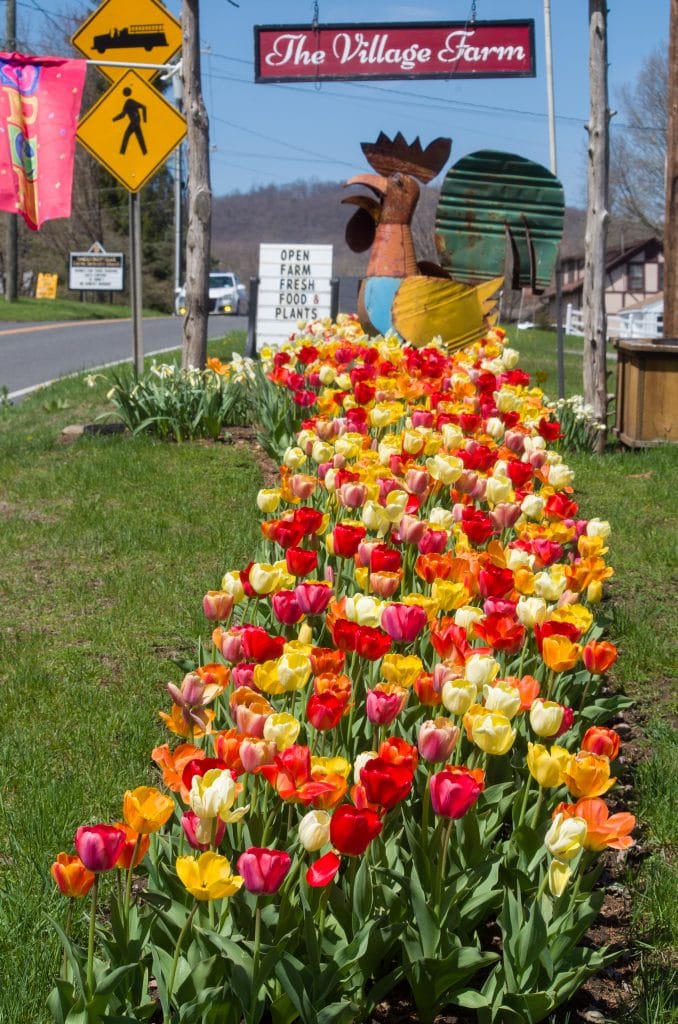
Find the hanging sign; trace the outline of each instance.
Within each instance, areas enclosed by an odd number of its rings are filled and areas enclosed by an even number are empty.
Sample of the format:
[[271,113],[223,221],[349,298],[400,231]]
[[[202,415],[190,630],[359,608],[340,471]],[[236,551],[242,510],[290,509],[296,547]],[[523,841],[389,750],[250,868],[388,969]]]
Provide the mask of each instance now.
[[330,315],[333,247],[329,245],[287,244],[265,244],[260,245],[256,332],[258,348],[270,344],[279,344],[287,339],[297,328],[297,321],[302,320],[308,322]]
[[260,82],[307,81],[349,79],[535,77],[534,20],[475,22],[302,25],[255,26],[255,81]]
[[[182,40],[181,25],[159,0],[105,0],[78,29],[71,39],[72,44],[88,58],[132,64],[166,64],[180,48]],[[112,81],[117,81],[127,72],[125,67],[100,66],[100,70]],[[157,73],[157,68],[142,69],[138,69],[140,76],[150,81]]]
[[77,133],[77,140],[130,192],[137,192],[155,173],[186,134],[186,120],[159,92],[133,71],[128,71],[125,76],[107,90],[81,121]]

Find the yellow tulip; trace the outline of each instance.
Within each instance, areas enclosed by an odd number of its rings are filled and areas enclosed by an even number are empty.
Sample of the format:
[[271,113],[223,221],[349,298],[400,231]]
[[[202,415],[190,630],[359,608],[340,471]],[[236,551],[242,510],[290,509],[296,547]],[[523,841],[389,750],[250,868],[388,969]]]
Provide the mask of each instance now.
[[422,660],[415,655],[404,655],[393,653],[387,653],[382,660],[381,673],[386,681],[402,687],[411,687],[417,677],[423,670]]
[[516,731],[512,728],[510,720],[507,716],[499,712],[484,712],[473,717],[471,724],[471,737],[473,742],[486,753],[494,755],[502,755],[508,752],[512,747],[516,737]]
[[544,745],[528,743],[527,766],[532,776],[542,788],[555,788],[563,784],[562,772],[570,757],[569,752],[564,748],[554,745],[548,750]]
[[446,611],[455,610],[465,605],[470,596],[469,592],[463,583],[457,582],[450,580],[435,579],[432,585],[431,596],[436,602],[441,611]]
[[300,723],[289,713],[282,712],[271,715],[266,718],[263,731],[264,739],[275,742],[279,752],[295,744],[301,728]]
[[563,894],[571,876],[572,872],[570,866],[554,858],[549,867],[548,880],[549,889],[552,895],[557,898]]
[[312,671],[310,657],[298,651],[286,649],[282,656],[277,661],[277,676],[283,688],[283,692],[292,692],[302,689],[308,681]]
[[227,858],[212,851],[202,853],[198,858],[188,856],[176,858],[176,873],[189,893],[200,901],[204,901],[232,896],[240,889],[243,883],[242,877],[231,873],[230,863]]
[[281,494],[279,489],[261,489],[257,495],[257,505],[260,511],[265,514],[270,514],[276,510],[281,500]]
[[154,787],[141,786],[131,791],[126,791],[123,798],[123,816],[126,824],[136,832],[142,834],[148,834],[158,831],[172,815],[174,808],[174,801]]
[[279,589],[280,579],[280,571],[270,564],[255,562],[251,567],[248,576],[249,582],[255,592],[259,595],[268,595]]

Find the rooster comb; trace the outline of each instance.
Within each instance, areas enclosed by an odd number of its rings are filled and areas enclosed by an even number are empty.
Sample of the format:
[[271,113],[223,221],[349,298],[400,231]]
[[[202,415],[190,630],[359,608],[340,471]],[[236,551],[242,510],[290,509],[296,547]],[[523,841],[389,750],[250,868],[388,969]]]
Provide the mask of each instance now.
[[424,183],[428,183],[442,170],[450,155],[452,140],[442,137],[435,139],[424,150],[418,137],[410,144],[399,131],[392,140],[384,132],[380,133],[375,143],[362,143],[361,147],[370,166],[380,174],[388,176],[396,172],[402,172],[411,175]]

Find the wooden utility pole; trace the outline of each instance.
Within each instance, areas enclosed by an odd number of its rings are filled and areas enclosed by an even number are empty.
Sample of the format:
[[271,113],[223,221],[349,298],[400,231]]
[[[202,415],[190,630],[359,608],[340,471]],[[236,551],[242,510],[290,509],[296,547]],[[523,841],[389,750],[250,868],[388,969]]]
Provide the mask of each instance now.
[[664,338],[678,338],[678,246],[675,235],[678,230],[678,0],[671,0],[668,76],[668,122],[667,145],[666,208],[664,236]]
[[609,112],[607,74],[607,0],[589,0],[589,57],[590,115],[588,125],[588,197],[585,240],[585,260],[583,290],[584,331],[583,384],[585,402],[592,406],[595,418],[605,429],[600,431],[595,445],[596,451],[601,452],[605,449],[607,433],[607,390],[605,290],[608,214],[609,154]]
[[207,338],[212,199],[209,162],[209,125],[201,87],[199,16],[199,0],[182,0],[182,53],[184,88],[184,109],[187,121],[188,175],[187,185],[188,205],[186,232],[186,298],[187,310],[184,322],[184,336],[182,358],[182,367],[205,367],[207,352]]
[[[5,276],[5,299],[9,302],[16,302],[18,290],[18,216],[14,214],[6,214],[6,253]],[[13,52],[16,48],[16,0],[6,0],[6,15],[5,48],[6,52]]]

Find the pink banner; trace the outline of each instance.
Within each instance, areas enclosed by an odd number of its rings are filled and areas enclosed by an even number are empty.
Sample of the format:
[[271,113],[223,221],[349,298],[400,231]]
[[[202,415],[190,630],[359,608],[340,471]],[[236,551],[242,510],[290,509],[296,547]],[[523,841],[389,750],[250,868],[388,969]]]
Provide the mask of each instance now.
[[255,26],[255,81],[266,82],[391,78],[522,77],[535,75],[534,44],[534,20],[514,21],[476,22],[305,25]]
[[35,231],[48,219],[70,216],[76,130],[86,70],[86,61],[44,56],[30,56],[14,53],[0,53],[0,210],[21,214],[29,227]]

